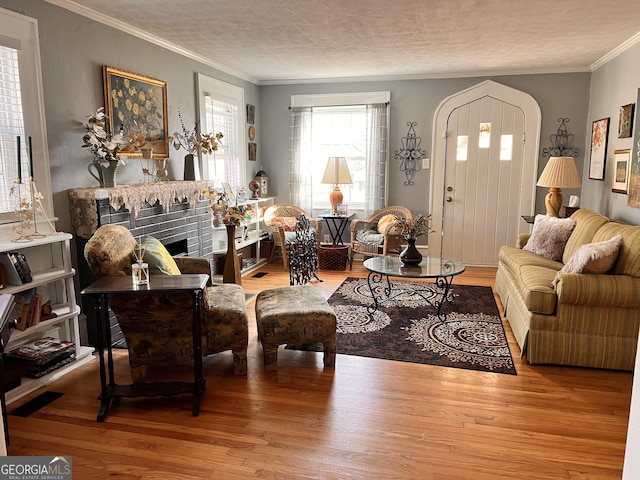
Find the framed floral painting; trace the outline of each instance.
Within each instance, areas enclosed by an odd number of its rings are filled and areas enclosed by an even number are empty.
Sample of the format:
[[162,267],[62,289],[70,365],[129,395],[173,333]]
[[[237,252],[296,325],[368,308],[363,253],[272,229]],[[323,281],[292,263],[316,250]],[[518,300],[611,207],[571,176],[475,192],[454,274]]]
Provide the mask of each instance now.
[[[135,135],[143,135],[148,147],[153,147],[153,157],[169,158],[168,137],[167,89],[166,82],[104,65],[103,71],[105,106],[105,112],[109,118],[109,127],[111,132],[115,133],[121,130],[126,134]],[[125,154],[129,156],[139,156],[142,154]]]
[[589,178],[596,180],[604,180],[606,156],[609,128],[609,122],[610,118],[603,118],[592,123],[591,146],[591,152],[589,172]]

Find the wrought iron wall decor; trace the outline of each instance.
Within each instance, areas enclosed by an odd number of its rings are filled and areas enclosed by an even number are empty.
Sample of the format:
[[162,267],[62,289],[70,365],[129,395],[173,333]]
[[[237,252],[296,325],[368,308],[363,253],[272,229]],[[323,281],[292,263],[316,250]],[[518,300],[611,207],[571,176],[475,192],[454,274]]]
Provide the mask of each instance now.
[[550,137],[552,144],[549,148],[544,148],[542,154],[543,157],[565,157],[569,156],[574,157],[578,155],[579,149],[576,147],[570,146],[574,138],[574,134],[569,134],[566,125],[570,119],[561,117],[557,119],[561,124],[558,128],[556,134],[552,134]]
[[426,158],[426,151],[420,148],[421,138],[416,136],[414,127],[417,125],[417,122],[407,122],[408,130],[407,136],[401,139],[402,147],[399,151],[395,151],[394,158],[400,161],[400,171],[404,172],[407,179],[404,183],[405,186],[414,186],[413,177],[421,168],[421,160]]

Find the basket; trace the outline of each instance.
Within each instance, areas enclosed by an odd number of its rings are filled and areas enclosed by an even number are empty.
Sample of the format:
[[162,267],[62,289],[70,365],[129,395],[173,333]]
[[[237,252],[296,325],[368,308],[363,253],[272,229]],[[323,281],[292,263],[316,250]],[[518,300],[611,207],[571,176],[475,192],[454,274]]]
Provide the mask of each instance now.
[[335,245],[319,246],[319,268],[325,270],[346,270],[346,267],[349,255],[349,246]]

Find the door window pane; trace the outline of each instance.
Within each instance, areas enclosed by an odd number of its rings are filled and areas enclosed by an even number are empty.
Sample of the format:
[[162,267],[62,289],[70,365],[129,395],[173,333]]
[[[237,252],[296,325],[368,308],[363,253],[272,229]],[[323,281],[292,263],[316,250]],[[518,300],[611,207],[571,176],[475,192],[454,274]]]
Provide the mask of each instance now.
[[468,155],[468,135],[459,135],[457,138],[457,146],[456,161],[467,161]]
[[490,148],[491,123],[480,123],[479,140],[478,147],[484,149]]
[[501,137],[500,156],[500,160],[507,161],[513,160],[512,159],[513,135],[509,134],[502,134]]

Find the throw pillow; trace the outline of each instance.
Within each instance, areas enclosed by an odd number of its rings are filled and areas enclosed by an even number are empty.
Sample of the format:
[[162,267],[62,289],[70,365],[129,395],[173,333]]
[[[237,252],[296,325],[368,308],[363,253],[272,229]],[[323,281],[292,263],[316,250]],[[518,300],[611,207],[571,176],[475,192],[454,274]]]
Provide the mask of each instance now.
[[297,217],[274,217],[273,222],[278,224],[282,226],[285,232],[295,232],[297,223]]
[[385,232],[389,224],[395,223],[395,216],[392,214],[387,214],[389,215],[385,215],[379,219],[377,226],[377,231],[380,233],[385,233]]
[[571,218],[560,218],[544,215],[536,215],[532,232],[530,237],[523,249],[550,259],[556,261],[561,261],[565,246],[576,224]]
[[149,265],[149,274],[180,275],[181,273],[175,261],[162,243],[153,237],[147,236],[145,241],[143,242],[144,250],[143,260]]
[[617,235],[610,240],[582,245],[572,256],[559,273],[605,273],[611,269],[617,259],[622,243],[622,235]]

